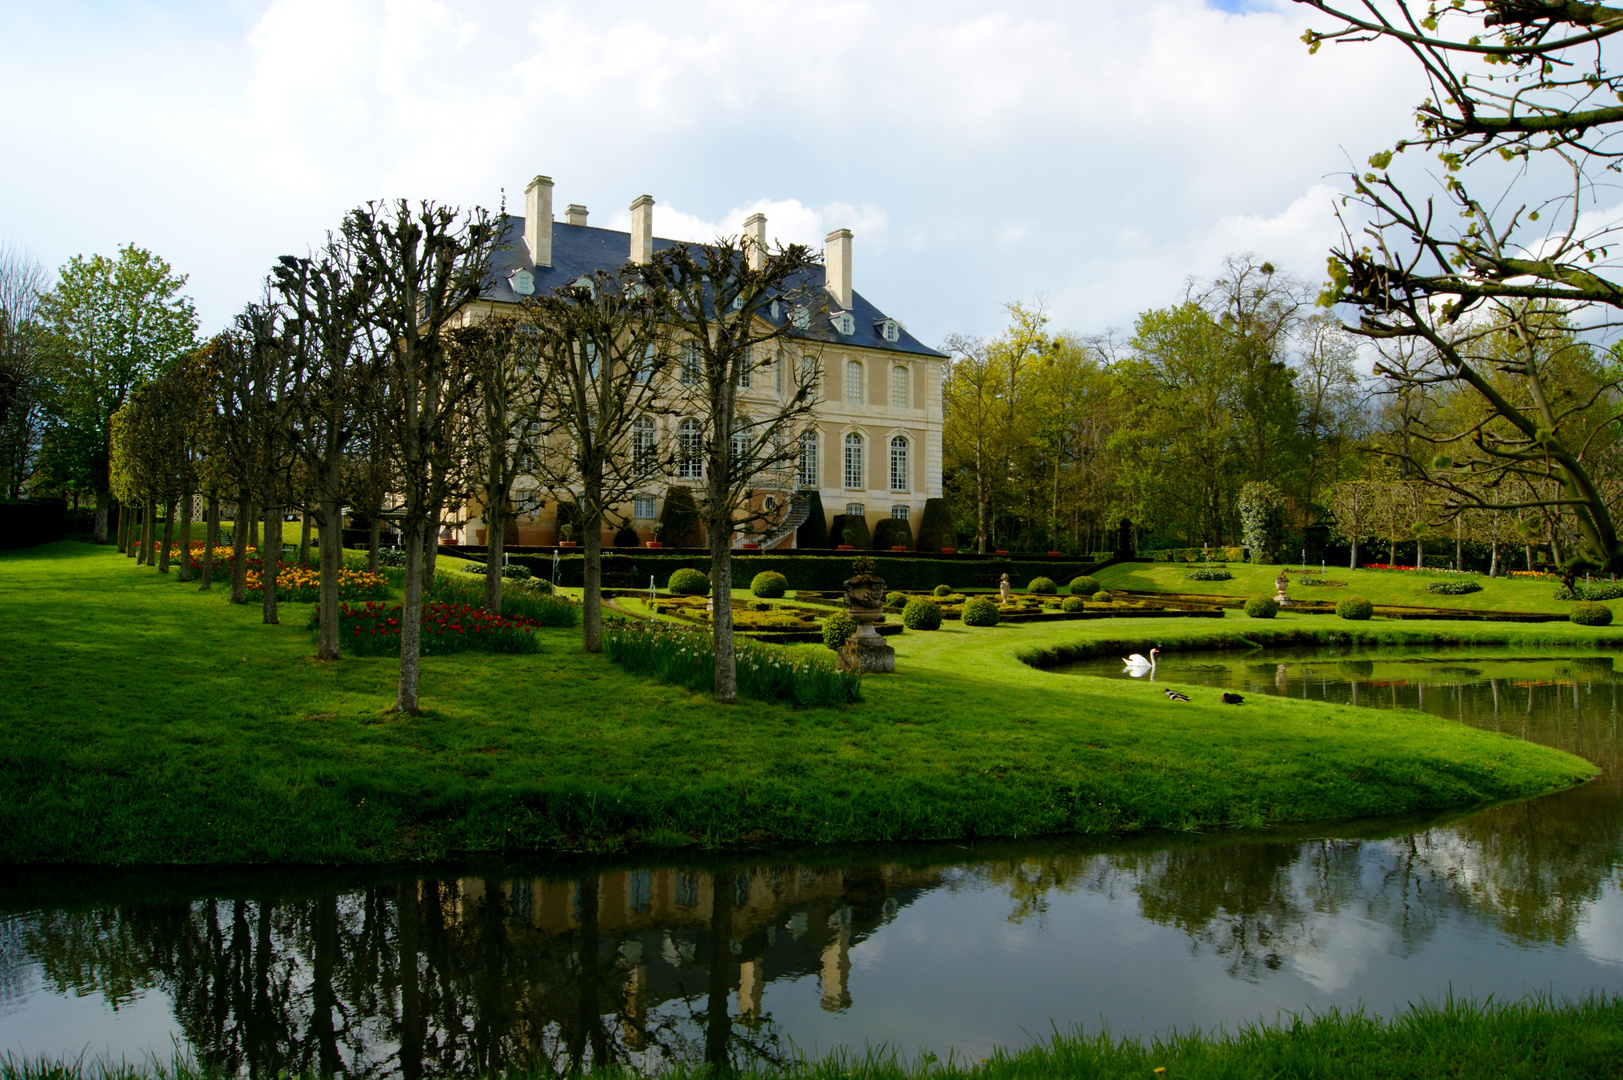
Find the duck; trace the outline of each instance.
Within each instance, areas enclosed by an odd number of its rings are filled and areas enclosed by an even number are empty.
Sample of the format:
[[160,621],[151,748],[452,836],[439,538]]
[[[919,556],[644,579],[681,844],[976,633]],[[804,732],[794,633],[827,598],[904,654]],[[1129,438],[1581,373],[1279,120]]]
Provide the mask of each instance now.
[[1221,701],[1226,704],[1238,705],[1244,702],[1244,698],[1241,694],[1226,692],[1221,695]]
[[1189,696],[1178,691],[1169,688],[1162,691],[1170,700],[1177,701],[1184,701],[1186,702],[1191,700]]
[[1137,674],[1154,671],[1156,666],[1155,658],[1159,651],[1157,648],[1151,648],[1148,658],[1141,654],[1135,653],[1123,659],[1125,666]]

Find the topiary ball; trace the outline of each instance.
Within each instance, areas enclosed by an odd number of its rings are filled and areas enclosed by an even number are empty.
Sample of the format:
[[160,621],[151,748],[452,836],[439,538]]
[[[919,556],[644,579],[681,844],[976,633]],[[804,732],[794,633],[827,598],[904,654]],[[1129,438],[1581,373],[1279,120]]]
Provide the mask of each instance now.
[[836,612],[826,617],[823,622],[822,633],[824,645],[831,650],[837,650],[853,634],[858,631],[858,624],[845,612]]
[[1613,620],[1613,611],[1603,604],[1590,602],[1576,604],[1569,614],[1569,620],[1575,624],[1589,626],[1609,626]]
[[886,592],[884,605],[886,609],[895,610],[901,610],[909,600],[907,594],[899,591]]
[[966,601],[962,607],[961,620],[966,626],[996,626],[1000,620],[1000,614],[996,602],[984,596],[977,596]]
[[1244,612],[1248,617],[1263,619],[1271,619],[1277,615],[1279,608],[1278,602],[1274,599],[1269,597],[1254,597],[1247,600],[1244,605]]
[[1027,587],[1027,592],[1035,594],[1057,594],[1057,586],[1053,579],[1044,576],[1040,576],[1031,580]]
[[945,584],[938,584],[933,590],[933,594],[938,597],[945,597],[951,595],[952,591],[951,587]]
[[1063,612],[1080,612],[1085,610],[1085,602],[1081,596],[1071,596],[1064,599],[1061,605]]
[[1337,615],[1342,618],[1353,621],[1362,621],[1370,619],[1373,614],[1373,604],[1365,598],[1356,596],[1347,596],[1338,602],[1335,610]]
[[1069,584],[1069,590],[1073,595],[1090,596],[1098,592],[1100,587],[1096,579],[1090,576],[1082,575],[1072,579]]
[[787,579],[783,574],[773,571],[765,571],[755,575],[751,583],[751,592],[757,597],[774,599],[783,597],[787,589]]
[[1110,603],[1114,600],[1112,592],[1107,591],[1100,591],[1091,596],[1094,601],[1100,603]]
[[910,630],[933,631],[939,629],[942,621],[942,612],[940,606],[933,600],[923,597],[913,597],[907,601],[901,616],[904,627]]
[[710,583],[706,574],[694,568],[684,567],[676,570],[671,574],[668,584],[668,589],[673,595],[688,596],[707,596],[710,591]]

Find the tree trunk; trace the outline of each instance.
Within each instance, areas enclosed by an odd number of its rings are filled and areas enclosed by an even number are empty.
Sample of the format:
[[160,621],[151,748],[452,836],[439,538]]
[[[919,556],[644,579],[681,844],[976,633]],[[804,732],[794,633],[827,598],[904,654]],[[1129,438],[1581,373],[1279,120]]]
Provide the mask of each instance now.
[[342,532],[340,516],[341,510],[335,494],[322,498],[317,514],[320,525],[318,543],[319,573],[318,644],[317,659],[322,660],[338,660],[340,656],[339,628],[340,610],[339,579],[342,566]]
[[423,522],[409,518],[402,528],[402,542],[405,549],[403,604],[400,619],[400,662],[395,711],[411,714],[419,713],[419,691],[421,623],[423,592]]
[[122,554],[129,555],[129,528],[131,520],[131,515],[127,506],[124,502],[120,501],[117,507],[116,531],[117,541],[117,551]]
[[1358,541],[1355,536],[1351,541],[1351,547],[1349,569],[1356,569],[1358,564]]
[[160,573],[166,574],[170,573],[171,552],[174,536],[175,501],[171,500],[164,505],[164,517],[160,550],[158,557],[158,568]]
[[505,514],[503,508],[487,506],[485,510],[487,535],[486,575],[484,605],[486,611],[494,615],[500,615],[503,584],[501,573],[503,566],[503,556],[505,544],[504,527]]
[[1528,571],[1532,571],[1534,562],[1533,547],[1530,543],[1525,545],[1526,567]]
[[211,491],[209,497],[203,555],[201,567],[201,578],[200,591],[210,591],[212,583],[214,554],[220,519],[220,501],[216,492]]
[[192,564],[191,541],[193,518],[193,492],[187,491],[181,496],[181,518],[179,530],[178,546],[180,550],[180,562],[176,580],[185,582],[192,580]]
[[106,543],[108,536],[108,519],[110,492],[98,490],[96,494],[96,503],[93,530],[94,542],[99,543]]
[[282,507],[266,507],[264,540],[265,544],[261,551],[262,575],[262,621],[266,624],[279,624],[278,609],[277,580],[281,566],[282,538]]
[[432,514],[423,540],[422,571],[422,589],[425,596],[431,593],[437,564],[437,554],[439,542],[440,515],[437,509]]
[[149,499],[146,504],[144,512],[145,526],[143,537],[143,558],[146,565],[152,566],[156,565],[157,552],[156,547],[159,535],[157,528],[157,503],[155,499]]
[[1498,549],[1497,536],[1494,536],[1491,542],[1490,569],[1489,567],[1488,575],[1491,579],[1497,577],[1498,557]]
[[582,519],[584,552],[583,567],[583,649],[589,653],[602,652],[601,570],[602,519],[601,515],[600,488],[588,480],[584,490]]
[[[713,637],[715,656],[715,680],[714,699],[721,703],[734,703],[737,697],[736,664],[731,606],[730,566],[732,521],[729,509],[723,509],[722,513],[708,515],[709,546],[712,559]],[[725,499],[712,499],[711,506]]]
[[265,555],[261,539],[259,518],[263,512],[263,508],[256,503],[249,506],[250,511],[248,525],[250,546],[259,554],[263,565]]
[[371,520],[368,553],[368,572],[374,574],[379,573],[379,553],[381,537],[381,521],[375,517]]
[[310,512],[306,509],[301,508],[300,514],[301,520],[301,536],[298,560],[300,568],[308,568],[310,564],[310,554],[312,535],[312,520]]
[[1456,517],[1456,548],[1455,571],[1463,570],[1463,549],[1462,524],[1460,519]]
[[1424,569],[1424,541],[1416,539],[1416,548],[1415,567],[1418,569]]
[[230,589],[230,604],[243,604],[247,566],[247,554],[249,535],[248,522],[252,516],[251,496],[246,490],[238,492],[233,538],[233,556]]

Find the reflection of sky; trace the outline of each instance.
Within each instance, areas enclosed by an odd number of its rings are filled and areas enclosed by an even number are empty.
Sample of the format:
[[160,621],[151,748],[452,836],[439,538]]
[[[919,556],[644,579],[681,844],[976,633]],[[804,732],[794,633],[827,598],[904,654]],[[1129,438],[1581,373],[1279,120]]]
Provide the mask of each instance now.
[[[86,995],[38,993],[29,996],[23,1008],[0,1015],[0,1056],[8,1052],[20,1057],[50,1056],[76,1058],[82,1054],[87,1062],[102,1060],[141,1062],[155,1056],[166,1063],[173,1055],[181,1031],[174,1019],[172,1003],[166,994],[155,990],[136,993],[135,997],[114,1010],[98,992]],[[30,972],[30,983],[38,987],[37,967]]]
[[1586,906],[1579,922],[1578,945],[1589,958],[1599,963],[1623,967],[1623,896],[1615,882],[1599,900]]

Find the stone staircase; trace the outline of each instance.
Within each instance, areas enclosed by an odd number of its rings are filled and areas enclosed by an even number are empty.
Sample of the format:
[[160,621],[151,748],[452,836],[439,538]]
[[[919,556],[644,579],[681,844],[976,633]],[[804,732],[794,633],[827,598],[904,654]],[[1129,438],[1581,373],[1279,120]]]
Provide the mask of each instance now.
[[762,551],[767,551],[796,531],[810,516],[810,502],[806,497],[797,494],[793,497],[787,513],[784,518],[773,531],[761,535],[757,541]]

